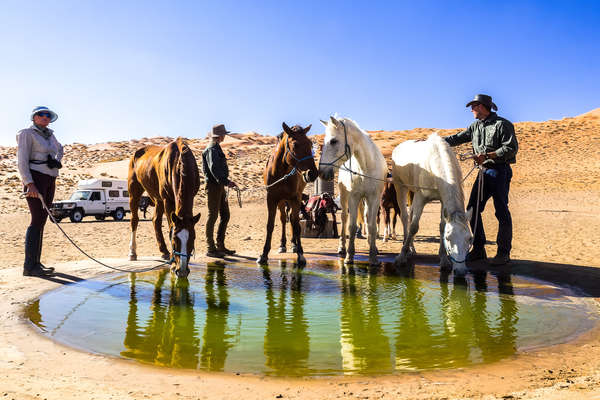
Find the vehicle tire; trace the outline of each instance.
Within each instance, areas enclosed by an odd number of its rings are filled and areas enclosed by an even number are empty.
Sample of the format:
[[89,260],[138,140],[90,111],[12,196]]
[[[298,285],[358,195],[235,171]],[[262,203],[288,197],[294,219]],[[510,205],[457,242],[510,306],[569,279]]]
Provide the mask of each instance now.
[[82,209],[78,208],[74,210],[73,210],[70,216],[70,221],[76,223],[81,222],[82,218],[84,217],[84,213]]
[[125,213],[123,208],[118,208],[114,211],[113,216],[113,217],[115,221],[119,221],[123,220]]
[[95,219],[99,221],[104,221],[105,219],[105,215],[97,215],[96,214]]

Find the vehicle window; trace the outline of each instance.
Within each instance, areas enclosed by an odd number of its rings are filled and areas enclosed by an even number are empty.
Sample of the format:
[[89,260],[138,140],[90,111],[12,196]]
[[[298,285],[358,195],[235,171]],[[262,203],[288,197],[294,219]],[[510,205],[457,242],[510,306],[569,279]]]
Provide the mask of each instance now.
[[100,192],[93,192],[91,196],[91,201],[99,201],[101,199],[100,194]]
[[92,191],[75,191],[77,192],[73,193],[70,199],[72,201],[87,200],[90,198],[91,192]]
[[129,195],[129,194],[127,190],[126,190],[122,192],[122,197],[127,197],[128,199]]
[[109,193],[109,197],[119,197],[119,191],[117,190],[111,190],[107,193]]

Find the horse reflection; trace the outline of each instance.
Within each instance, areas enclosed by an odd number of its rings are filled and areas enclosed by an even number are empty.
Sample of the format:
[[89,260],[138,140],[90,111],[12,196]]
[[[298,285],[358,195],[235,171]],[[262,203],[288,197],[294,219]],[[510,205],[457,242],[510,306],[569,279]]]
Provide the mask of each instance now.
[[[229,296],[227,286],[227,281],[223,267],[216,264],[208,264],[205,280],[206,300],[207,305],[206,312],[206,322],[203,337],[203,344],[201,352],[201,364],[202,368],[213,371],[223,371],[228,351],[234,345],[232,339],[234,335],[228,333],[228,329],[227,322],[229,314]],[[216,293],[215,292],[215,275],[216,277]]]
[[308,371],[308,362],[310,341],[308,330],[308,322],[304,314],[305,300],[305,294],[302,289],[302,272],[298,268],[291,271],[286,271],[286,262],[281,263],[280,282],[273,282],[272,274],[267,266],[263,266],[263,278],[265,289],[267,312],[267,323],[264,341],[264,352],[266,359],[266,366],[271,369],[271,373],[278,375],[305,375]]
[[125,350],[121,352],[122,356],[162,366],[186,368],[196,368],[198,363],[198,354],[200,341],[195,327],[194,298],[189,291],[189,285],[185,279],[171,279],[170,291],[168,299],[163,299],[163,288],[167,272],[166,270],[161,270],[154,285],[154,290],[151,302],[151,312],[145,328],[140,327],[140,314],[144,314],[139,310],[136,286],[137,276],[132,273],[131,280],[129,310],[124,341]]
[[341,338],[340,336],[343,368],[346,373],[383,373],[392,371],[390,345],[389,340],[382,327],[379,309],[378,279],[376,275],[357,276],[353,267],[348,267],[348,272],[342,267],[341,310],[340,314],[341,324]]

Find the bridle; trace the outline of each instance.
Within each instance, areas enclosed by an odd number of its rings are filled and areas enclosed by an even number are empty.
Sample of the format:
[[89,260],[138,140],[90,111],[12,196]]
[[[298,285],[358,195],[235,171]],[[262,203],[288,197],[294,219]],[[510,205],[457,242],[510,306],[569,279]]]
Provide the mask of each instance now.
[[295,174],[298,170],[297,167],[298,163],[308,159],[314,158],[314,154],[311,150],[311,154],[301,158],[298,158],[292,151],[289,146],[289,136],[286,132],[285,149],[283,159],[285,162],[288,152],[295,161],[295,164],[290,172],[286,174],[281,178],[270,184],[266,185],[266,190],[273,186],[279,183],[284,181]]
[[[464,260],[457,260],[452,256],[447,243],[444,233],[442,232],[441,236],[441,240],[443,241],[444,248],[449,259],[453,262],[457,264],[463,263],[467,261],[466,255]],[[469,229],[468,222],[464,224],[468,231]],[[462,222],[458,222],[461,223],[462,225]],[[468,250],[467,253],[468,255]]]
[[[337,122],[341,123],[344,129],[344,153],[337,158],[331,162],[319,162],[319,169],[321,165],[330,166],[334,168],[338,168],[340,170],[344,170],[352,174],[371,179],[379,181],[386,182],[386,179],[382,179],[357,172],[352,169],[351,160],[352,162],[352,152],[348,143],[347,136],[347,131],[346,126],[343,121],[340,120]],[[347,157],[344,161],[348,160],[349,164],[347,167],[344,165],[339,166],[335,164],[344,157]]]
[[[194,256],[194,250],[192,250],[192,253],[188,255],[187,253],[182,252],[178,252],[173,249],[169,263],[171,263],[175,262],[175,256],[179,256],[181,258],[187,258],[189,264],[189,259]],[[169,235],[171,241],[174,233],[174,228],[173,226],[170,230]]]

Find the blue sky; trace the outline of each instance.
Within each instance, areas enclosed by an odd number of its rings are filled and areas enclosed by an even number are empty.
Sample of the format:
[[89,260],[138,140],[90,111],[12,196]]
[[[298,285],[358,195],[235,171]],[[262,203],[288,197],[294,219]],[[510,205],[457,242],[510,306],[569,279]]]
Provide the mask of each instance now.
[[577,115],[600,106],[600,1],[373,1],[365,2],[319,1],[211,1],[65,1],[49,2],[0,0],[0,145],[15,145],[15,132],[28,125],[29,112],[35,105],[49,105],[61,116],[53,126],[61,143],[89,143],[155,136],[203,137],[214,123],[224,122],[231,131],[276,134],[281,130],[281,123],[313,125],[315,134],[323,131],[317,122],[336,112],[354,119],[365,129],[455,128],[468,126],[473,117],[463,105],[476,93],[490,93],[500,108],[499,114],[515,121],[547,120]]

